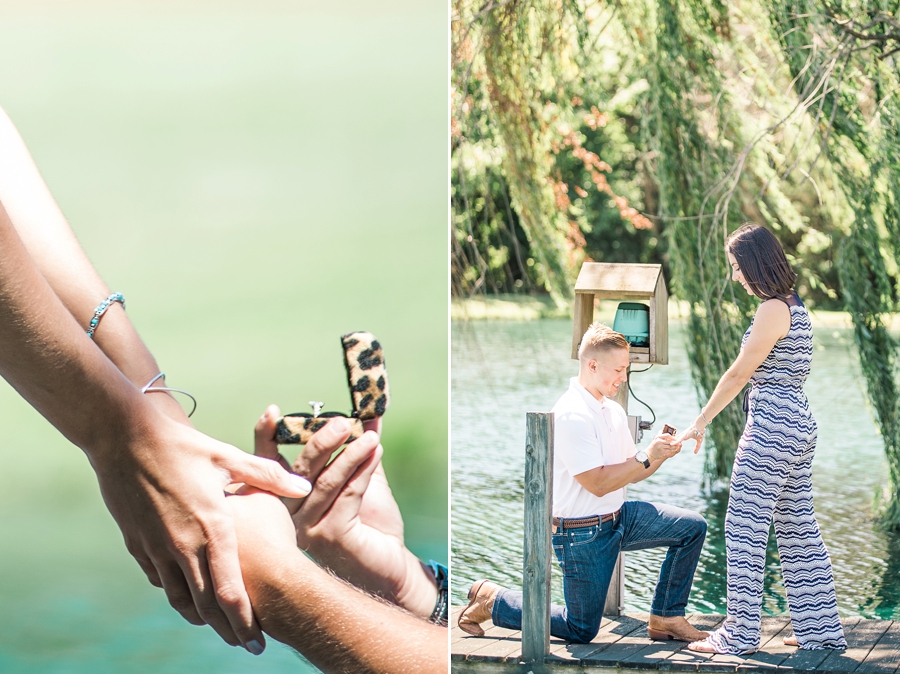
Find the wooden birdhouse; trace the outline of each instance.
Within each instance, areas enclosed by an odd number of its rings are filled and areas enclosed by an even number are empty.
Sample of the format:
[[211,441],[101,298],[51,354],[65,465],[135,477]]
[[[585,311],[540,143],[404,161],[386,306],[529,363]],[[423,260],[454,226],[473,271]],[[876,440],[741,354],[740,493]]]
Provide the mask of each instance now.
[[572,345],[572,358],[577,359],[578,346],[584,334],[593,321],[595,299],[622,300],[613,329],[623,333],[632,344],[630,351],[630,362],[668,364],[667,310],[668,306],[668,294],[660,264],[601,263],[587,262],[582,265],[575,287],[574,315]]

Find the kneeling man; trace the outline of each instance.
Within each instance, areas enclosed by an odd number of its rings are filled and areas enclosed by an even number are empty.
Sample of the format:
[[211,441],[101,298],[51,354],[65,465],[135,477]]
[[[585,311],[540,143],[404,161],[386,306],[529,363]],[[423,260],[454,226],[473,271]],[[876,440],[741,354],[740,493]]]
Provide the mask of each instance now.
[[[554,407],[553,547],[563,573],[565,606],[551,605],[551,635],[568,641],[588,643],[598,634],[607,592],[619,552],[668,546],[652,602],[648,632],[651,638],[693,641],[705,638],[707,633],[693,628],[683,616],[706,532],[706,522],[698,513],[670,506],[624,500],[624,486],[650,477],[665,461],[679,452],[682,446],[671,435],[658,435],[646,450],[636,451],[623,408],[612,399],[627,380],[630,346],[622,335],[596,322],[586,331],[579,348],[580,371]],[[480,623],[491,619],[496,626],[521,630],[522,592],[504,589],[488,581],[476,581],[469,591],[470,602],[457,621],[463,631],[480,637],[483,633]]]

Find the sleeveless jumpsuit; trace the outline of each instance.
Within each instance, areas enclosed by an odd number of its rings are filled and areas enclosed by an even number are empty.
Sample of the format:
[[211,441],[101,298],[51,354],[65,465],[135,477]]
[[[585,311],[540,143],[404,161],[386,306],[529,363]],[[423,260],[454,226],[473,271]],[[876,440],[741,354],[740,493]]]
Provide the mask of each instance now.
[[[807,310],[796,297],[789,306],[791,317],[790,331],[776,345],[750,378],[748,419],[736,452],[725,524],[727,567],[727,615],[724,624],[706,640],[717,652],[739,654],[759,649],[765,554],[770,525],[773,521],[794,632],[802,649],[847,648],[838,614],[831,563],[815,518],[811,488],[811,470],[818,430],[802,387],[809,373],[813,350],[812,329]],[[742,339],[742,349],[751,331],[753,322]]]

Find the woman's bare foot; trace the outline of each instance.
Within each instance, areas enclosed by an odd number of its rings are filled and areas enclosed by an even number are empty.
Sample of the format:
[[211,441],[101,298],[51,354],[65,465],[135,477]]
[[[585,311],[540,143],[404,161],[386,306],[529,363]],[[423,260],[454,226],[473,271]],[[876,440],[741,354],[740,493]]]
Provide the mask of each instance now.
[[718,653],[706,640],[704,640],[693,642],[688,644],[687,648],[692,651],[706,653]]
[[796,636],[785,636],[783,640],[784,645],[788,646],[799,647],[798,640]]
[[[692,651],[704,653],[719,653],[728,654],[719,651],[710,644],[708,640],[703,640],[688,644],[687,648]],[[752,654],[756,652],[756,649],[752,649],[741,653],[735,653],[738,655],[744,656]]]

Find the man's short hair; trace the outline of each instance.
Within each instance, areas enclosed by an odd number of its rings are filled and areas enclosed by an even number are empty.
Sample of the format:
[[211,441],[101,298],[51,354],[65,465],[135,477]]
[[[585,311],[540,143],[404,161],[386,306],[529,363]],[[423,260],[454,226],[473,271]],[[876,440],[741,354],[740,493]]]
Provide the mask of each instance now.
[[581,362],[607,353],[615,349],[629,349],[629,343],[621,333],[616,332],[607,326],[599,322],[595,322],[586,331],[580,343],[578,353]]

